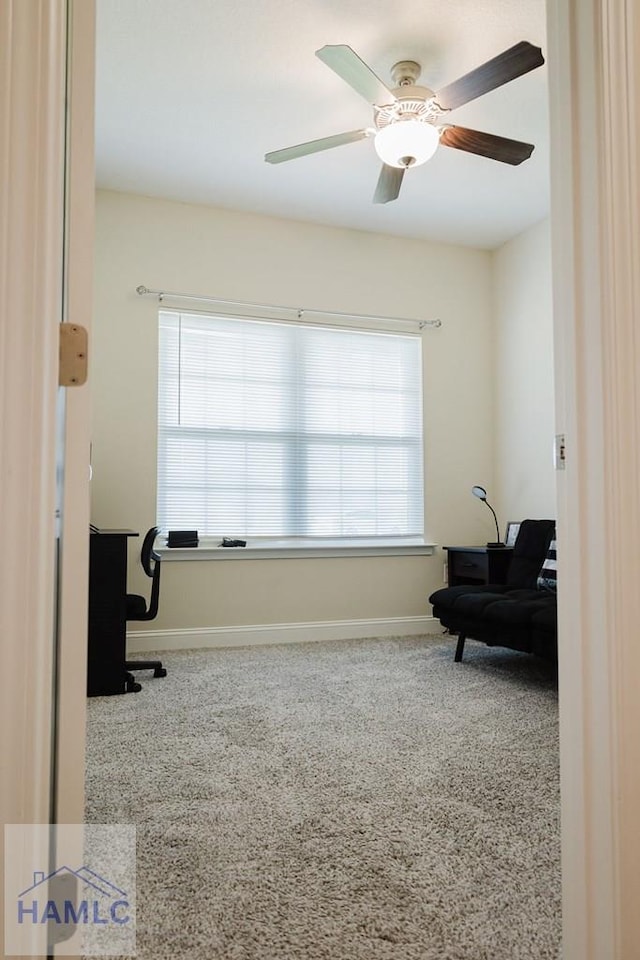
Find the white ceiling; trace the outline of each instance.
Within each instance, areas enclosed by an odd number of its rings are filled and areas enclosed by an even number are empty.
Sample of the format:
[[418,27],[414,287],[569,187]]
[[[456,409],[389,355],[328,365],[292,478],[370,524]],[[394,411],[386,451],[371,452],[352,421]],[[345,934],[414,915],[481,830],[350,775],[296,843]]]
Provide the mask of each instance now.
[[313,54],[323,44],[348,43],[389,86],[391,66],[400,59],[414,59],[424,67],[420,82],[436,90],[523,39],[546,49],[545,0],[282,0],[98,0],[96,126],[97,182],[106,188],[390,234],[494,248],[548,214],[548,126],[546,65],[456,110],[450,122],[536,144],[532,157],[517,168],[442,146],[428,164],[407,172],[398,201],[379,206],[371,203],[380,165],[371,139],[277,165],[264,163],[265,152],[340,132],[371,126],[372,112],[368,104]]

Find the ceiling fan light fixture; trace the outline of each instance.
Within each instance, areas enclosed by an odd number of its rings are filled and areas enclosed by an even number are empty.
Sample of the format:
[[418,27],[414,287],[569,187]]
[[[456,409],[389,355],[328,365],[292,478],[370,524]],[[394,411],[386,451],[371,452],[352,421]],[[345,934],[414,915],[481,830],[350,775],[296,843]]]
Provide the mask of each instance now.
[[407,119],[390,124],[377,131],[375,138],[375,148],[378,155],[385,164],[399,168],[421,165],[430,159],[436,151],[439,141],[439,131],[429,123],[413,119]]

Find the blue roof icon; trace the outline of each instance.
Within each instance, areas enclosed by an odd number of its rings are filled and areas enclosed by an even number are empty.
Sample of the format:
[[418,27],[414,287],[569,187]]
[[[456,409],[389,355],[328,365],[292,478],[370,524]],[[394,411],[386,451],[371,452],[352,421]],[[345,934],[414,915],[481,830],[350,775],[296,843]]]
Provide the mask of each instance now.
[[26,895],[54,877],[65,874],[72,874],[82,881],[84,885],[88,886],[101,895],[114,899],[128,896],[127,893],[85,865],[76,870],[64,865],[46,875],[43,871],[35,871],[33,884],[20,893],[19,897]]

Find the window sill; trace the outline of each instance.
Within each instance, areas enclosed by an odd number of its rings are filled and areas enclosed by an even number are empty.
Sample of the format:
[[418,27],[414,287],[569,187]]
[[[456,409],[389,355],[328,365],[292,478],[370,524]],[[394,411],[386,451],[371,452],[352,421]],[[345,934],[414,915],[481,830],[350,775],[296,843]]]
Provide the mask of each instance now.
[[327,539],[309,539],[301,543],[291,539],[248,540],[246,547],[221,547],[219,538],[201,538],[199,546],[195,548],[181,548],[155,547],[163,561],[286,559],[379,556],[434,555],[436,545],[419,538],[391,538],[383,541],[359,538],[344,542]]

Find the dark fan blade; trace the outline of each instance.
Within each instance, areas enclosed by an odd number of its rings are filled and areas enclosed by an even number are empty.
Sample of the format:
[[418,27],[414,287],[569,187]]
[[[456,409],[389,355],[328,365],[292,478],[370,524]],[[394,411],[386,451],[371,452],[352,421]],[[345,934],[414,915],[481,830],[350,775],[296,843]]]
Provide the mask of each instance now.
[[339,76],[371,104],[383,105],[395,102],[396,98],[371,69],[348,45],[327,45],[316,51],[316,55]]
[[362,130],[352,131],[307,142],[265,154],[265,161],[274,164],[293,159],[364,139],[368,136],[368,130]]
[[513,165],[517,165],[529,158],[534,149],[534,145],[458,126],[449,126],[444,129],[440,137],[440,143],[445,146],[479,155]]
[[443,109],[452,110],[542,65],[544,61],[541,49],[525,41],[522,41],[438,91],[435,96],[437,102]]
[[394,200],[398,197],[406,168],[397,168],[389,165],[383,164],[374,195],[373,203],[385,203]]

